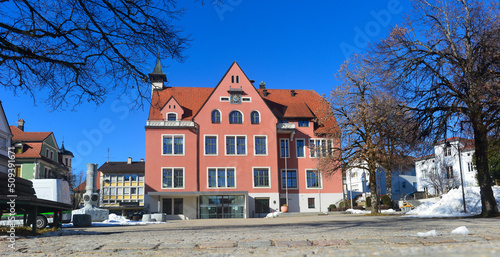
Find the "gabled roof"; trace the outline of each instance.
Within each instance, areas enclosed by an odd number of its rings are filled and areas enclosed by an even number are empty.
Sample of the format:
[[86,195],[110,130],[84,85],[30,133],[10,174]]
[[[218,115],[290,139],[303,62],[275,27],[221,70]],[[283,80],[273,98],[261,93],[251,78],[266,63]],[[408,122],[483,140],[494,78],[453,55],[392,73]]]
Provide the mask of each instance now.
[[177,102],[183,107],[184,111],[183,117],[180,117],[180,120],[191,120],[201,107],[213,90],[213,88],[182,87],[167,87],[160,91],[154,91],[151,103],[151,106],[148,120],[162,120],[161,110],[170,98],[174,97]]
[[131,162],[133,163],[129,164],[126,162],[107,162],[98,168],[98,171],[105,173],[144,173],[145,171],[145,164],[144,160],[139,162]]
[[[256,89],[254,88],[260,95],[269,108],[278,119],[312,119],[317,118],[316,122],[321,125],[314,128],[316,133],[321,134],[334,133],[333,129],[337,130],[337,124],[330,107],[329,103],[314,90],[297,90],[275,89]],[[236,62],[234,62],[222,78],[215,88],[197,87],[167,87],[160,91],[154,91],[152,98],[150,111],[148,120],[164,120],[161,114],[161,110],[169,100],[173,97],[184,110],[184,115],[179,120],[192,120],[215,91],[229,71],[236,65],[243,73],[248,80],[246,75]]]
[[17,127],[12,125],[10,128],[12,132],[13,136],[12,138],[12,142],[20,142],[18,141],[27,142],[41,142],[43,141],[53,133],[51,132],[25,132],[20,129]]

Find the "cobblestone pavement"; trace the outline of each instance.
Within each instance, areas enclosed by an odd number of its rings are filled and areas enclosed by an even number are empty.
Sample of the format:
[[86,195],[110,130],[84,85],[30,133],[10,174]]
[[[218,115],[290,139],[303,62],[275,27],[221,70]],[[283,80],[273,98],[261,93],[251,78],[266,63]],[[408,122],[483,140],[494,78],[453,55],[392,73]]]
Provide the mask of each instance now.
[[[153,256],[318,256],[500,256],[500,218],[485,219],[479,218],[450,218],[446,219],[428,218],[412,218],[394,215],[386,216],[373,216],[334,214],[333,215],[294,217],[282,217],[271,219],[238,219],[173,221],[163,224],[153,224],[138,226],[75,228],[64,228],[86,234],[16,239],[16,251],[8,249],[6,241],[1,242],[0,253],[13,256],[29,255],[38,256],[138,256],[142,255]],[[470,235],[451,235],[451,231],[460,226],[467,226]],[[417,232],[426,232],[435,229],[439,235],[435,237],[417,237]]]

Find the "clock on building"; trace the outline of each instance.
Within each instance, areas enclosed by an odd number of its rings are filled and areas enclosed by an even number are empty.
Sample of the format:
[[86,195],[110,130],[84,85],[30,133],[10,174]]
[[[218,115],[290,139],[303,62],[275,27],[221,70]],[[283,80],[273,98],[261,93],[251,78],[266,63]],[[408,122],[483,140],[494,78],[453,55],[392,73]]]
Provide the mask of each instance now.
[[240,104],[241,102],[241,94],[231,94],[231,103],[234,104]]

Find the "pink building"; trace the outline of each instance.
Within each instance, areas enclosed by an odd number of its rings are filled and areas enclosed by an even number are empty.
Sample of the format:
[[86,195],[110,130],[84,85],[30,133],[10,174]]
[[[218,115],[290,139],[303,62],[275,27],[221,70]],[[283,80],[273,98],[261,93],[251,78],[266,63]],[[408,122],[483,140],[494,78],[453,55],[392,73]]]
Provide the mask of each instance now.
[[150,77],[153,84],[151,107],[146,127],[145,206],[149,206],[149,211],[166,213],[171,218],[236,218],[259,217],[273,211],[278,211],[283,204],[288,204],[290,212],[313,212],[326,211],[329,205],[342,199],[342,175],[339,171],[331,175],[323,175],[318,168],[318,156],[332,154],[334,144],[338,144],[338,140],[327,136],[338,127],[326,101],[313,90],[280,90],[266,89],[263,82],[257,90],[235,61],[215,88],[181,87],[164,87],[163,82],[167,80],[159,61]]

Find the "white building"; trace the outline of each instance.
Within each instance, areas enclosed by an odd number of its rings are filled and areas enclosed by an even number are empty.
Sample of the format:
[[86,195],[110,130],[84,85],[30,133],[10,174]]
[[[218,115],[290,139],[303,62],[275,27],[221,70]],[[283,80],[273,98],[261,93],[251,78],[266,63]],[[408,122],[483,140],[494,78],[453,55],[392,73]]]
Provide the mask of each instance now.
[[0,100],[0,172],[8,173],[8,149],[11,145],[11,141],[12,135],[6,116]]
[[447,192],[449,189],[461,186],[461,174],[463,174],[463,182],[465,187],[477,186],[476,173],[477,172],[473,163],[472,158],[475,150],[474,145],[474,140],[456,137],[452,137],[442,141],[437,142],[434,146],[434,154],[416,159],[415,164],[417,180],[417,187],[418,191],[425,191],[431,194],[441,194]]
[[[412,164],[407,166],[393,167],[391,178],[392,200],[398,200],[405,195],[416,191],[417,184],[415,174],[415,168]],[[360,194],[364,195],[371,192],[369,184],[369,173],[366,169],[360,168],[353,168],[346,171],[346,179],[345,183],[347,191],[347,198],[351,198],[351,190],[353,198]],[[379,166],[376,173],[377,187],[378,193],[381,195],[387,195],[386,173],[385,169]]]

